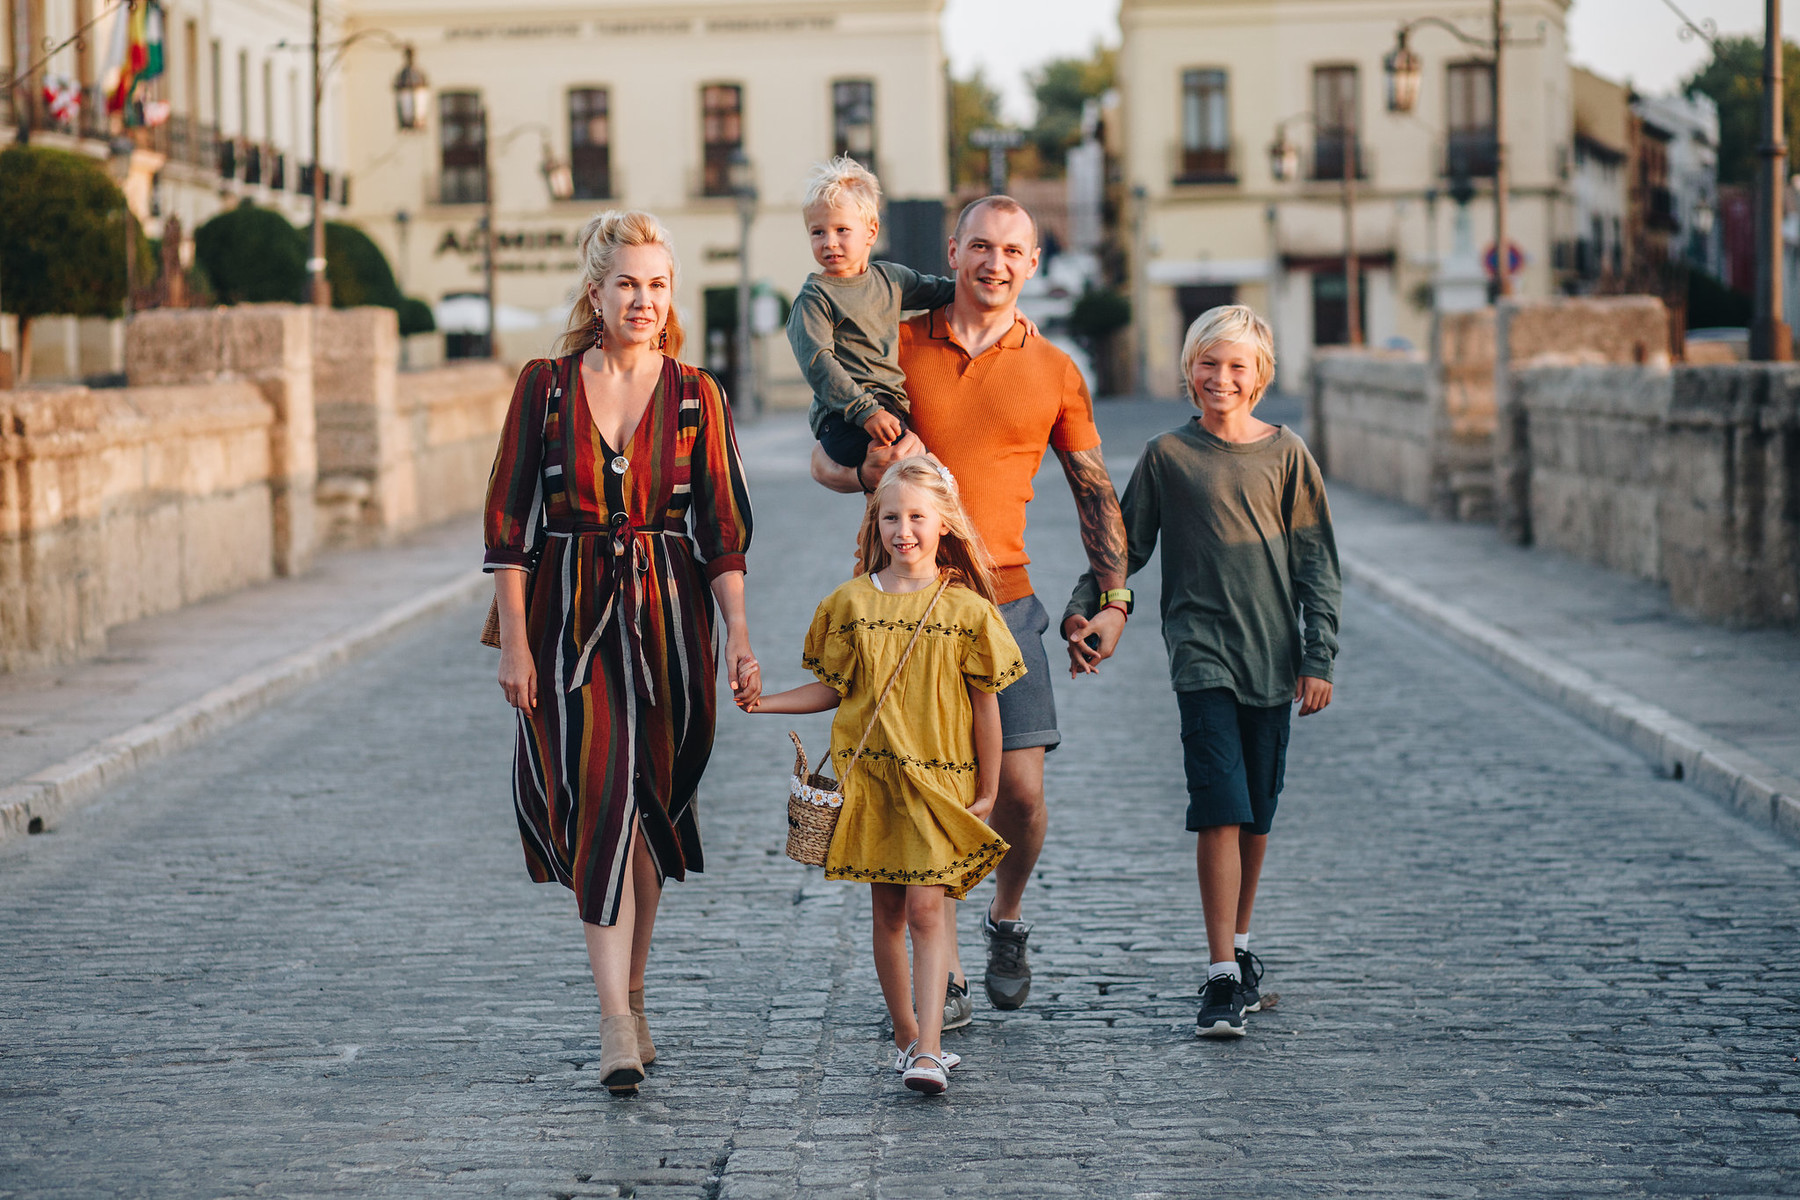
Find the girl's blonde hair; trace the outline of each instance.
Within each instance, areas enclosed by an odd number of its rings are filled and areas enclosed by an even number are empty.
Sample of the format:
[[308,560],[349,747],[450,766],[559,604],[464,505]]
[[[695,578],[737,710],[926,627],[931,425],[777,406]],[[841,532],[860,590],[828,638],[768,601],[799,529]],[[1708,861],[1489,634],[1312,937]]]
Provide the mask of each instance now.
[[667,335],[664,353],[678,359],[685,339],[673,297],[679,269],[669,233],[656,217],[646,211],[605,211],[590,219],[581,230],[577,243],[582,262],[582,275],[575,288],[568,322],[553,351],[557,357],[584,352],[595,345],[594,317],[588,294],[589,285],[602,286],[612,270],[621,247],[655,245],[664,248],[670,263],[670,304],[663,332]]
[[975,592],[991,603],[998,603],[991,561],[962,504],[953,477],[948,470],[925,456],[914,456],[898,461],[887,470],[870,496],[858,540],[859,556],[863,573],[873,574],[889,564],[890,554],[880,535],[880,514],[883,501],[902,486],[910,486],[928,494],[948,530],[939,540],[936,559],[939,567],[948,572],[953,582]]
[[879,224],[880,185],[875,175],[849,155],[840,155],[825,163],[815,165],[809,173],[802,208],[804,214],[816,208],[849,204],[874,227]]
[[1258,403],[1274,379],[1275,358],[1272,332],[1267,322],[1250,308],[1242,305],[1228,305],[1210,309],[1195,320],[1186,333],[1181,358],[1183,388],[1192,404],[1199,405],[1198,397],[1194,395],[1191,380],[1193,364],[1203,353],[1217,345],[1231,343],[1248,343],[1256,349],[1257,381],[1251,405]]

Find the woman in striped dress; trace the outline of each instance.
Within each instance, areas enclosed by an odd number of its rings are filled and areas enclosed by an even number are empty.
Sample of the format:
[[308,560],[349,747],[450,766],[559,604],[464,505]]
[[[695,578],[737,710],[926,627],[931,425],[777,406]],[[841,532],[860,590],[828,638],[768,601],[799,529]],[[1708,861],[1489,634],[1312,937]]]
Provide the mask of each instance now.
[[694,796],[711,750],[715,715],[715,602],[724,622],[727,677],[740,701],[760,693],[760,675],[749,646],[742,585],[751,528],[750,508],[726,399],[709,374],[677,362],[683,337],[673,302],[676,264],[666,231],[649,213],[605,213],[582,230],[583,281],[557,359],[529,362],[518,380],[490,479],[485,518],[486,568],[495,573],[501,644],[500,685],[519,714],[512,789],[527,862],[533,880],[561,883],[575,892],[601,1008],[603,1082],[617,1094],[633,1094],[655,1052],[643,1013],[643,977],[662,881],[703,867]]

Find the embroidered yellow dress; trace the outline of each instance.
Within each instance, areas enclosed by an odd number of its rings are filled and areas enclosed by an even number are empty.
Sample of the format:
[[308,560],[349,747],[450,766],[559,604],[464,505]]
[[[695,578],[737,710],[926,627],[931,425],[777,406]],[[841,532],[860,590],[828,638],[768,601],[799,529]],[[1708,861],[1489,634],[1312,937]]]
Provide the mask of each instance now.
[[[877,721],[860,761],[844,783],[845,801],[827,857],[826,878],[911,885],[940,885],[958,899],[985,877],[1010,847],[1000,836],[966,809],[975,798],[976,763],[968,685],[996,693],[1026,672],[1020,651],[998,610],[973,591],[953,585],[944,592]],[[820,603],[805,642],[804,664],[843,698],[832,725],[833,764],[841,780],[872,710],[927,608],[937,585],[909,593],[883,593],[866,574],[841,585]]]

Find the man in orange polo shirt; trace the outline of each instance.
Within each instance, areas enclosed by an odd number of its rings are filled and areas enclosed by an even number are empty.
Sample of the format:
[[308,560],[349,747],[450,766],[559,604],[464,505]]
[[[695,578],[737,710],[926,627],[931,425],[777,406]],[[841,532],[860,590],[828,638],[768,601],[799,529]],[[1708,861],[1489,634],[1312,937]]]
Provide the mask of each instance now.
[[[964,208],[948,248],[956,285],[954,302],[902,324],[899,352],[915,430],[890,447],[872,446],[860,469],[838,465],[815,446],[812,470],[818,482],[842,492],[868,491],[893,461],[930,450],[955,476],[966,508],[995,562],[1002,613],[1026,657],[1027,674],[1000,693],[1004,749],[998,797],[989,822],[1012,846],[995,871],[996,892],[982,925],[989,945],[985,989],[995,1008],[1017,1009],[1028,994],[1031,979],[1021,901],[1042,847],[1046,824],[1043,784],[1044,754],[1059,743],[1049,662],[1042,642],[1049,618],[1033,592],[1024,540],[1027,504],[1033,496],[1033,481],[1047,448],[1057,453],[1075,497],[1087,561],[1110,602],[1129,612],[1131,595],[1125,590],[1126,542],[1119,504],[1102,457],[1089,394],[1073,360],[1030,330],[1016,309],[1017,295],[1039,265],[1037,226],[1027,209],[1007,196],[989,196]],[[968,1023],[966,986],[959,961],[954,963],[944,1028]],[[954,922],[954,902],[948,903],[947,919]]]

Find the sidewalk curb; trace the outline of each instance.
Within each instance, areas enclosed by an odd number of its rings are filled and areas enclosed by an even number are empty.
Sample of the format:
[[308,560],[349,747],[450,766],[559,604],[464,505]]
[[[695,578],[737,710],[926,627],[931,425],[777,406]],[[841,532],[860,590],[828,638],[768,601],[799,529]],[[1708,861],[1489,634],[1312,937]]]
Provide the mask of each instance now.
[[1741,749],[1709,734],[1662,709],[1530,646],[1523,640],[1353,555],[1340,555],[1345,576],[1383,600],[1422,622],[1524,686],[1642,754],[1674,779],[1682,780],[1792,841],[1800,843],[1800,782]]
[[52,827],[82,802],[144,766],[187,747],[259,711],[277,699],[369,653],[388,640],[455,607],[478,599],[491,586],[487,575],[476,570],[398,604],[364,624],[325,639],[220,686],[183,705],[101,741],[87,751],[43,769],[17,783],[0,788],[0,844]]

